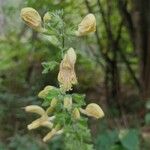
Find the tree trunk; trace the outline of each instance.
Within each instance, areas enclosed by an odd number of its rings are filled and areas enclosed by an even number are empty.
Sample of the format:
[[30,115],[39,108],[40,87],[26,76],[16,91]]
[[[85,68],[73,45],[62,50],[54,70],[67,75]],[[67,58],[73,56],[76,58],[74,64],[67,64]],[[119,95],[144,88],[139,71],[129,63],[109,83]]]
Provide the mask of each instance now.
[[[135,48],[139,51],[140,57],[140,77],[142,88],[142,96],[145,100],[146,99],[150,98],[150,0],[134,0],[133,3],[135,7],[135,12],[132,18],[133,18],[133,22],[136,30],[135,35]],[[137,18],[139,19],[134,19],[134,17]]]
[[[130,3],[128,4],[129,1],[125,0],[118,0],[120,10],[123,16],[124,22],[126,26],[127,27],[136,52],[139,54],[140,62],[139,68],[140,70],[140,81],[142,88],[142,90],[141,95],[143,99],[147,99],[150,98],[150,0],[131,0]],[[130,4],[130,9],[129,11],[128,7]]]

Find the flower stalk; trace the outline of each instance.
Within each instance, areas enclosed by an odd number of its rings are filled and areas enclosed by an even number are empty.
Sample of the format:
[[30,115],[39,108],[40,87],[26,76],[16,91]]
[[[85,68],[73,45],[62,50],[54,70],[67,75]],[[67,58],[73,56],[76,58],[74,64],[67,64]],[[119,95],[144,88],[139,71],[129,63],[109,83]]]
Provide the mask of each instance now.
[[[67,148],[67,143],[70,139],[74,140],[84,147],[83,149],[87,149],[87,143],[83,142],[82,138],[86,136],[90,138],[90,133],[87,127],[87,123],[84,115],[96,118],[97,119],[104,117],[104,113],[100,106],[94,103],[89,104],[83,109],[84,105],[85,107],[84,97],[79,94],[73,95],[75,94],[69,94],[75,84],[77,84],[77,79],[75,70],[75,66],[77,55],[74,48],[70,47],[71,48],[67,47],[65,41],[65,37],[70,36],[66,32],[66,27],[67,23],[65,23],[62,17],[62,12],[58,11],[55,13],[51,13],[49,12],[45,14],[43,18],[44,24],[44,29],[42,26],[43,23],[40,15],[35,9],[27,7],[21,10],[21,17],[29,27],[38,31],[45,30],[44,34],[51,33],[55,33],[57,39],[59,43],[58,46],[61,49],[62,59],[59,66],[59,70],[57,80],[58,78],[59,87],[56,87],[49,85],[39,92],[38,95],[39,98],[43,99],[43,103],[46,108],[47,109],[43,109],[42,107],[35,105],[26,106],[25,109],[26,112],[39,114],[41,116],[26,127],[30,130],[35,129],[39,127],[47,127],[50,131],[44,136],[43,141],[46,142],[53,139],[53,137],[63,134],[66,140],[66,150]],[[78,26],[78,31],[77,29],[75,37],[88,35],[90,33],[95,32],[96,28],[96,20],[94,14],[88,14],[81,22]],[[80,133],[81,138],[75,138],[79,136]]]

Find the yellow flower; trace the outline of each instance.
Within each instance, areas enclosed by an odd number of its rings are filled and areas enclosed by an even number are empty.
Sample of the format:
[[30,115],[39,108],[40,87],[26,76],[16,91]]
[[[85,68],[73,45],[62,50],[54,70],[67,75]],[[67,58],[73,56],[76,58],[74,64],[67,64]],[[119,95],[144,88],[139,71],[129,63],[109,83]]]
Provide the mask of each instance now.
[[26,106],[25,109],[26,112],[36,113],[40,115],[44,115],[45,113],[44,109],[36,105],[29,105],[31,106]]
[[51,90],[55,88],[56,87],[52,86],[48,85],[49,86],[46,86],[43,90],[39,92],[38,97],[41,98],[45,98]]
[[81,113],[82,113],[88,116],[94,117],[98,119],[104,117],[104,113],[102,109],[101,110],[100,106],[94,103],[90,103],[90,105],[89,103],[85,109],[80,109]]
[[55,110],[53,106],[52,108],[51,106],[47,108],[46,113],[49,115],[51,115],[54,111]]
[[77,120],[78,119],[80,119],[80,113],[78,109],[79,108],[74,108],[73,112],[72,113],[73,118]]
[[25,111],[28,112],[39,114],[41,117],[37,119],[27,126],[29,130],[35,129],[41,126],[46,126],[44,127],[52,128],[53,125],[54,124],[49,121],[49,118],[47,114],[44,109],[36,105],[32,105],[25,107]]
[[50,105],[53,109],[57,104],[58,100],[55,98],[53,98]]
[[63,133],[63,129],[60,129],[60,127],[56,125],[56,127],[51,130],[43,139],[44,142],[46,142],[50,140],[52,139],[50,138],[52,138],[56,135],[62,134]]
[[64,108],[67,108],[65,109],[70,110],[72,107],[72,97],[67,97],[67,95],[64,99]]
[[43,18],[44,22],[47,22],[51,20],[51,16],[49,12],[45,13]]
[[60,66],[58,77],[58,80],[60,84],[61,89],[64,91],[68,91],[72,89],[72,85],[77,83],[77,80],[75,72],[74,67],[76,60],[76,54],[73,48],[70,48],[64,56],[63,60],[61,61]]
[[49,120],[48,122],[48,117],[46,116],[42,116],[41,118],[37,119],[27,126],[28,130],[36,129],[37,128],[41,126],[46,126],[44,127],[52,128],[53,126],[53,122],[52,124]]
[[34,9],[30,7],[26,7],[21,10],[21,14],[20,15],[23,20],[24,20],[27,25],[34,29],[39,30],[42,28],[41,24],[42,22],[41,17],[38,12]]
[[88,14],[88,15],[84,17],[80,24],[78,26],[78,31],[76,33],[77,36],[83,36],[88,34],[89,33],[95,32],[96,30],[96,20],[94,15],[92,14]]

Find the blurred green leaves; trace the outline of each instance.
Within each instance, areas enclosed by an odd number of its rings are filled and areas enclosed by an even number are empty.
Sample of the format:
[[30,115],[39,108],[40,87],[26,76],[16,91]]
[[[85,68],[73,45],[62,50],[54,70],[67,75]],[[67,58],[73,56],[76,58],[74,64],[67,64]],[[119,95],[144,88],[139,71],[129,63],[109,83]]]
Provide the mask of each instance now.
[[114,130],[110,131],[110,130],[105,131],[99,135],[98,136],[96,140],[96,149],[98,150],[102,149],[103,150],[139,150],[140,148],[139,131],[135,129],[128,129],[124,130],[119,130],[121,131]]
[[44,68],[45,69],[41,72],[44,74],[48,73],[48,72],[53,70],[53,68],[54,70],[57,65],[58,67],[58,62],[54,61],[51,61],[47,62],[43,62],[42,65]]
[[85,105],[85,100],[84,102],[85,96],[85,94],[79,94],[75,93],[73,94],[72,95],[73,100],[76,104],[75,103],[75,107],[80,107]]
[[119,134],[119,138],[122,145],[125,149],[130,150],[139,150],[139,142],[140,144],[139,138],[139,134],[138,130],[134,129],[129,129],[131,130],[121,130]]

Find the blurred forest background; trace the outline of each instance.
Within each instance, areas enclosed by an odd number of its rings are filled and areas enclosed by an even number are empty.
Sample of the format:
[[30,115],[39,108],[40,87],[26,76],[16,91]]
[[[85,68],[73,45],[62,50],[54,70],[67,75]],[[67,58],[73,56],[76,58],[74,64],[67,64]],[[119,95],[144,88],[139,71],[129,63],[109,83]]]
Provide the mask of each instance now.
[[89,124],[92,133],[93,141],[96,150],[150,150],[150,72],[150,0],[84,0],[0,0],[0,150],[63,150],[63,141],[57,137],[48,144],[44,144],[41,139],[40,133],[42,134],[40,130],[30,132],[26,129],[26,125],[32,120],[31,116],[25,113],[22,107],[32,104],[40,104],[41,102],[36,95],[45,85],[57,85],[57,78],[58,68],[51,72],[47,70],[43,71],[42,62],[46,61],[57,60],[57,56],[58,49],[53,42],[50,37],[39,34],[30,29],[21,21],[20,14],[21,8],[29,6],[35,8],[42,17],[46,11],[64,9],[64,19],[69,22],[78,26],[82,17],[89,13],[93,13],[96,17],[97,21],[97,29],[96,33],[78,40],[72,47],[77,48],[78,58],[76,68],[77,75],[79,84],[75,87],[74,91],[87,94],[87,103],[92,102],[98,103],[104,110],[105,114],[105,118],[99,121],[95,120],[90,121]]

